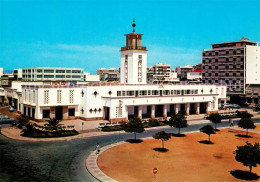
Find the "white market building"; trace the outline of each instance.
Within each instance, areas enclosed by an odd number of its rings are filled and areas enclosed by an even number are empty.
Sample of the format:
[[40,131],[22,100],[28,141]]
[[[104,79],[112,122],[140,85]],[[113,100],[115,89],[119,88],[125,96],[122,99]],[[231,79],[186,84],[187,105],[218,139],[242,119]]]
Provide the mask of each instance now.
[[226,98],[226,86],[222,85],[200,84],[201,85],[185,84],[175,84],[159,85],[146,83],[147,53],[146,47],[142,47],[142,41],[141,43],[142,34],[136,34],[134,29],[131,34],[126,34],[126,47],[121,48],[121,73],[120,84],[107,84],[95,83],[59,86],[49,85],[23,85],[22,90],[21,113],[39,120],[47,119],[50,117],[55,117],[58,119],[72,119],[79,118],[85,120],[91,120],[104,119],[112,121],[122,121],[135,116],[141,118],[146,118],[165,117],[170,116],[179,112],[185,112],[187,115],[204,113],[217,112],[221,102],[224,102]]

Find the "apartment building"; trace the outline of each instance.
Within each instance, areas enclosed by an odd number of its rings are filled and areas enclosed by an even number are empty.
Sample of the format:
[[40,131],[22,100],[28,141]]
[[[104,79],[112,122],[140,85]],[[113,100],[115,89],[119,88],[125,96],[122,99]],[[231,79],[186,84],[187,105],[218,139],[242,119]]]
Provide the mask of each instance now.
[[115,68],[99,68],[97,71],[97,75],[100,75],[100,81],[119,81],[120,77],[119,69]]
[[177,78],[177,74],[176,72],[172,72],[170,64],[162,63],[158,63],[158,64],[148,67],[147,68],[147,83],[168,83],[179,82],[179,79]]
[[15,81],[16,80],[22,80],[22,69],[14,69],[13,73]]
[[188,72],[192,72],[194,69],[194,65],[183,65],[185,66],[180,66],[176,67],[176,71],[178,76],[179,79],[180,77],[180,80],[187,80],[187,74]]
[[22,80],[25,81],[84,81],[84,73],[83,69],[79,68],[69,68],[49,67],[33,67],[31,68],[26,68],[22,69]]

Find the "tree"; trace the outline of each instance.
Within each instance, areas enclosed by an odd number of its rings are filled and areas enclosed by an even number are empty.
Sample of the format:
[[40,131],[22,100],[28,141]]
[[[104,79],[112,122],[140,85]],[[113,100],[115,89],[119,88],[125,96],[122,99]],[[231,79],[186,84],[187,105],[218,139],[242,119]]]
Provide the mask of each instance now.
[[251,143],[246,142],[246,145],[242,146],[237,146],[237,150],[234,151],[235,157],[235,159],[239,162],[240,162],[245,166],[249,166],[250,172],[251,174],[252,170],[252,167],[256,167],[258,163],[259,165],[260,163],[260,148],[259,143],[255,143],[253,146]]
[[246,136],[248,136],[248,129],[255,129],[256,125],[255,127],[254,123],[251,118],[243,118],[238,122],[238,126],[244,129],[246,129]]
[[60,120],[59,120],[54,117],[55,118],[49,118],[51,119],[47,120],[48,123],[44,125],[50,128],[50,130],[55,130],[55,131],[59,129],[59,127],[60,129],[63,124],[58,124],[62,121]]
[[136,133],[142,133],[144,130],[144,128],[140,119],[138,118],[131,118],[127,124],[125,126],[124,130],[127,132],[134,133],[134,138],[136,141]]
[[210,141],[210,135],[212,134],[216,134],[216,132],[215,132],[213,127],[212,126],[208,124],[209,125],[206,125],[201,128],[200,127],[200,132],[202,132],[208,135],[209,136],[208,140],[209,138],[209,143]]
[[170,139],[171,137],[171,135],[163,131],[162,131],[155,133],[153,136],[154,140],[155,139],[163,141],[162,142],[162,149],[164,149],[164,141],[166,141]]
[[23,126],[27,126],[29,124],[29,120],[28,117],[24,116],[25,115],[21,115],[18,117],[17,118],[16,122],[15,122],[18,128],[22,129]]
[[241,111],[236,111],[237,115],[237,117],[242,118],[251,118],[254,116],[246,111],[243,111],[239,112]]
[[169,119],[169,125],[170,127],[174,127],[179,129],[178,134],[180,134],[180,129],[183,128],[187,127],[188,126],[186,118],[186,116],[182,114],[178,113],[177,115],[173,116]]
[[208,119],[213,123],[215,124],[215,131],[217,128],[217,123],[221,123],[221,119],[222,119],[221,115],[218,113],[213,113],[211,114],[210,114]]

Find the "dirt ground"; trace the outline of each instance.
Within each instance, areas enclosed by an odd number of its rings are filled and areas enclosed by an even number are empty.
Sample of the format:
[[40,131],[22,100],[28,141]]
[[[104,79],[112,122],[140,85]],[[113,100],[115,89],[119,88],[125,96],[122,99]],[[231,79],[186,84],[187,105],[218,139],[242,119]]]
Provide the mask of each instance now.
[[256,124],[255,123],[256,127],[253,131],[260,132],[260,124]]
[[[179,181],[241,181],[231,175],[230,171],[237,169],[247,171],[250,169],[235,160],[233,152],[236,150],[236,146],[244,145],[247,140],[252,143],[256,142],[260,143],[260,135],[249,133],[254,138],[243,138],[235,136],[237,134],[244,134],[244,132],[227,129],[224,129],[211,136],[211,139],[215,144],[204,144],[197,142],[199,141],[208,139],[208,135],[201,133],[195,133],[189,134],[185,137],[174,137],[170,140],[165,142],[165,147],[170,150],[164,153],[153,150],[153,148],[161,147],[161,141],[153,139],[144,140],[142,143],[134,144],[126,143],[110,149],[102,153],[98,158],[98,166],[103,172],[117,181],[128,182],[132,182],[136,181],[141,182],[154,181],[153,168],[157,167],[158,171],[156,177],[156,181],[160,182]],[[253,168],[253,172],[260,175],[260,165],[257,168]]]

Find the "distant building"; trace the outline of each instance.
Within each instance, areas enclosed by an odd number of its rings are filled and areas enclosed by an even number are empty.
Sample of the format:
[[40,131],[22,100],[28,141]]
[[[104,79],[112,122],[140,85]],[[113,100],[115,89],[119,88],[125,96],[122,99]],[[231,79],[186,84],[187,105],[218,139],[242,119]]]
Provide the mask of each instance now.
[[3,74],[3,68],[0,68],[0,78]]
[[119,69],[115,68],[99,68],[97,71],[97,75],[100,75],[100,81],[119,81],[120,77]]
[[100,75],[92,75],[89,73],[85,72],[84,75],[84,81],[89,82],[99,82],[100,80]]
[[188,72],[192,72],[194,70],[194,66],[192,65],[184,65],[186,66],[182,66],[176,67],[176,71],[178,76],[179,79],[180,77],[180,80],[187,80],[187,74]]
[[1,86],[4,87],[10,87],[11,86],[11,82],[16,79],[14,79],[14,75],[12,74],[3,74],[1,77]]
[[243,100],[247,91],[246,88],[250,88],[249,93],[252,92],[254,97],[251,97],[246,101],[251,102],[251,98],[255,98],[253,102],[258,103],[259,98],[260,94],[260,89],[257,88],[260,83],[260,47],[258,46],[258,42],[254,42],[249,40],[250,39],[242,38],[238,41],[211,44],[212,48],[203,50],[203,66],[202,79],[204,83],[217,84],[227,84],[227,94],[230,96],[231,102],[239,102]]
[[196,69],[191,72],[188,72],[187,75],[187,80],[200,81],[202,80],[202,70],[200,69]]
[[179,79],[177,78],[177,74],[176,72],[172,72],[170,64],[162,63],[158,63],[158,64],[148,67],[147,68],[147,83],[164,83],[175,82],[179,82]]
[[14,69],[13,73],[15,81],[16,80],[22,80],[22,69]]
[[26,68],[22,69],[22,80],[25,81],[84,81],[84,73],[83,69],[79,68],[68,68],[48,67],[33,67],[31,68]]

